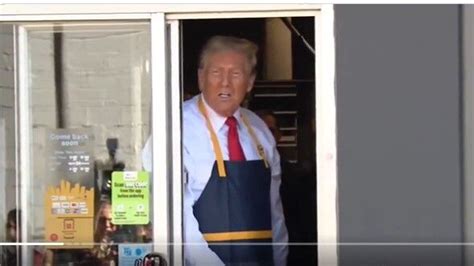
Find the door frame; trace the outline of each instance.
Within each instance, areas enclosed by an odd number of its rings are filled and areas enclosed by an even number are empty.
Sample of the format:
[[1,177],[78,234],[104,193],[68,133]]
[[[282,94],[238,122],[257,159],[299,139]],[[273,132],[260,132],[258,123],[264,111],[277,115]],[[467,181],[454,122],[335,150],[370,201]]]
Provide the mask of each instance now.
[[[154,242],[153,251],[162,254],[169,262],[172,246],[167,245],[171,240],[169,230],[170,219],[169,214],[170,207],[167,203],[169,194],[167,177],[171,175],[170,169],[169,148],[166,144],[170,135],[168,131],[169,123],[167,108],[167,83],[168,79],[166,70],[167,66],[163,64],[163,58],[167,58],[166,43],[165,17],[164,13],[153,13],[140,15],[119,14],[109,15],[86,15],[68,16],[67,21],[79,21],[84,24],[90,21],[106,21],[118,22],[149,21],[150,25],[151,43],[151,71],[152,119],[151,123],[153,143],[152,151],[153,161],[152,166],[154,170],[152,174],[153,211],[153,236]],[[16,116],[18,120],[17,129],[18,149],[17,172],[17,178],[20,182],[18,205],[22,208],[20,229],[23,236],[28,236],[31,230],[28,220],[30,198],[29,197],[29,190],[31,186],[31,154],[30,150],[31,134],[29,129],[30,115],[29,105],[30,97],[28,78],[28,62],[27,29],[40,22],[64,22],[66,17],[62,15],[39,15],[30,17],[28,21],[20,20],[15,22],[16,34],[15,38],[17,55],[16,60],[15,80]],[[58,243],[31,243],[26,237],[22,237],[22,261],[28,264],[32,259],[31,250],[26,247],[33,245],[58,245]]]
[[[335,44],[333,31],[334,17],[332,5],[322,5],[320,9],[300,11],[233,12],[218,13],[212,12],[192,14],[188,13],[167,15],[167,22],[179,27],[179,21],[191,19],[213,19],[246,18],[291,17],[315,17],[315,38],[316,56],[315,77],[321,77],[316,79],[316,125],[317,139],[316,143],[317,165],[317,207],[318,261],[319,265],[338,265],[338,254],[337,189],[336,109],[335,94]],[[179,55],[179,43],[175,43],[171,48],[172,53]],[[181,90],[180,84],[176,82],[171,86],[172,92]],[[171,67],[172,76],[179,76],[179,73],[172,73],[181,69]],[[180,104],[176,99],[172,101],[176,104]],[[180,120],[174,120],[175,123]]]

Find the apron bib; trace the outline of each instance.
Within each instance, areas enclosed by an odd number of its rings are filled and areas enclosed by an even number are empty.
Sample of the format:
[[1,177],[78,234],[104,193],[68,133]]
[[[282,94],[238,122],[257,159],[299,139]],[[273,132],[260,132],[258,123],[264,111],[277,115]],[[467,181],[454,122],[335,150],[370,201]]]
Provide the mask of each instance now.
[[254,141],[261,160],[241,161],[224,161],[218,140],[208,118],[201,97],[198,102],[200,111],[205,118],[216,156],[216,161],[213,166],[212,172],[208,182],[201,195],[193,207],[193,212],[199,224],[199,228],[210,247],[226,265],[273,265],[272,233],[270,196],[271,172],[265,159],[263,149],[256,138],[245,117],[241,117]]

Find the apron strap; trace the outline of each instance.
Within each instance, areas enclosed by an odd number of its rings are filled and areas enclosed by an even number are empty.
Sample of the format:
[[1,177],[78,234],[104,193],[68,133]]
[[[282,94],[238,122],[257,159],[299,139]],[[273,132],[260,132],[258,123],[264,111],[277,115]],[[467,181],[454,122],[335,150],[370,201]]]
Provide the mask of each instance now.
[[[201,113],[204,117],[206,121],[206,125],[211,136],[211,140],[215,154],[217,163],[219,177],[226,177],[226,172],[222,153],[218,139],[216,135],[208,117],[207,112],[202,99],[202,94],[198,100],[198,106]],[[251,136],[254,142],[259,157],[264,161],[266,169],[270,167],[266,159],[265,152],[262,145],[260,143],[248,121],[246,116],[241,113],[241,117]]]
[[218,173],[220,177],[226,177],[226,173],[224,163],[222,152],[219,144],[218,139],[213,129],[209,119],[203,102],[200,95],[198,102],[200,113],[205,117],[206,123],[206,125],[211,136],[211,139],[216,158],[217,161]]
[[208,233],[204,233],[203,236],[206,241],[211,242],[231,241],[254,240],[268,239],[272,239],[272,230],[256,230],[254,231],[246,231],[228,232]]
[[262,145],[261,145],[256,136],[253,129],[248,121],[246,116],[244,116],[241,112],[241,117],[249,132],[253,140],[258,154],[263,161],[264,161],[265,165],[266,168],[270,168],[266,159],[265,152]]

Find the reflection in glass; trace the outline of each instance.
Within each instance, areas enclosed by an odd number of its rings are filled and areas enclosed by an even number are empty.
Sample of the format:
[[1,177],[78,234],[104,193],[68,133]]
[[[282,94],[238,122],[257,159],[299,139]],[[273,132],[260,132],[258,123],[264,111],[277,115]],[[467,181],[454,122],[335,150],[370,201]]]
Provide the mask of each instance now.
[[27,26],[28,84],[30,94],[31,168],[27,216],[36,218],[31,220],[28,241],[37,242],[65,242],[66,248],[53,248],[52,262],[56,264],[64,262],[101,263],[107,265],[117,262],[118,247],[112,244],[142,242],[147,239],[140,235],[143,227],[152,225],[114,225],[110,222],[112,210],[111,200],[112,178],[113,171],[142,171],[140,151],[150,132],[151,79],[148,66],[150,59],[150,31],[148,23],[102,22],[78,24],[40,24]]
[[[14,58],[14,26],[11,24],[0,24],[0,49],[1,53],[0,62],[0,242],[15,242],[19,240],[18,219],[16,196],[16,174],[17,176],[15,152],[16,150],[15,125],[15,107]],[[14,246],[0,246],[0,265],[14,265],[17,261],[17,248]]]

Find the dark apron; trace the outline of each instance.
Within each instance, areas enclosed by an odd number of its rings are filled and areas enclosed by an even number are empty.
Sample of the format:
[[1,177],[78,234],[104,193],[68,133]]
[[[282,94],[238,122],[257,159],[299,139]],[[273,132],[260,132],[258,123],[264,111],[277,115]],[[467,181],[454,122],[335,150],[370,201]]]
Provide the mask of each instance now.
[[[210,178],[200,197],[193,206],[193,212],[199,224],[199,228],[210,247],[226,265],[273,265],[272,232],[270,200],[271,171],[263,156],[263,148],[256,142],[257,149],[263,160],[241,161],[223,161],[218,142],[203,107],[199,106],[201,111],[206,119],[215,151],[219,148]],[[245,123],[255,141],[257,141],[251,128]],[[202,103],[200,98],[200,106]]]

